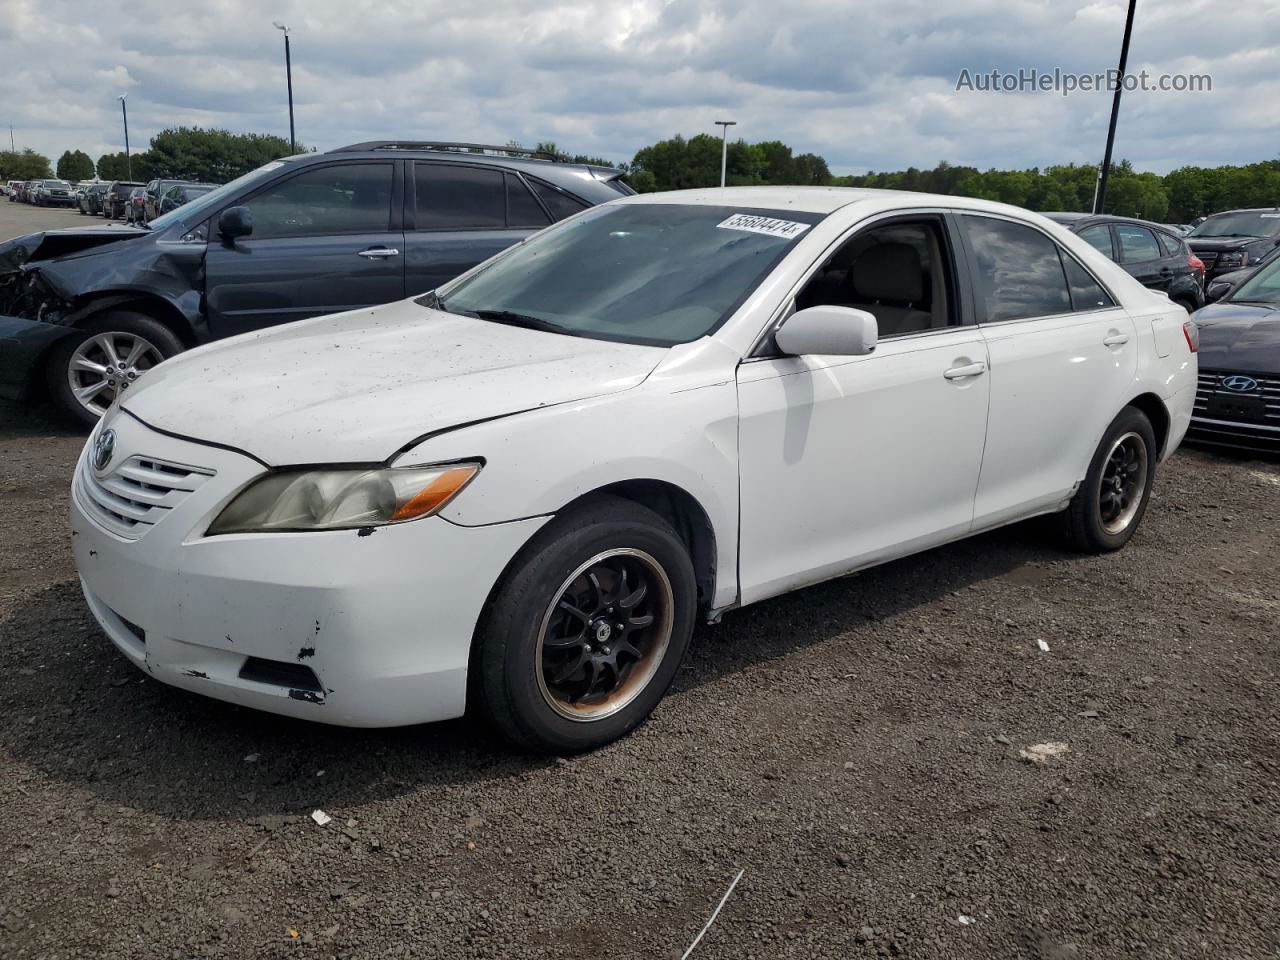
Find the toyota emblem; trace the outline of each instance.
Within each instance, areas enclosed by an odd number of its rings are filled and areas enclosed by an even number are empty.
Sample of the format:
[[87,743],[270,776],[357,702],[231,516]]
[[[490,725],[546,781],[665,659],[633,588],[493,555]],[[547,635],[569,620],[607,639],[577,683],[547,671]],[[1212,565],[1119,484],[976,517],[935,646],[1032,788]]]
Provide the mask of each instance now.
[[92,462],[95,469],[100,472],[105,470],[111,461],[114,451],[116,435],[113,429],[105,429],[94,441],[92,456]]
[[1253,392],[1257,390],[1259,386],[1258,382],[1254,379],[1250,377],[1242,375],[1232,375],[1223,378],[1221,382],[1224,388],[1231,391],[1241,393]]

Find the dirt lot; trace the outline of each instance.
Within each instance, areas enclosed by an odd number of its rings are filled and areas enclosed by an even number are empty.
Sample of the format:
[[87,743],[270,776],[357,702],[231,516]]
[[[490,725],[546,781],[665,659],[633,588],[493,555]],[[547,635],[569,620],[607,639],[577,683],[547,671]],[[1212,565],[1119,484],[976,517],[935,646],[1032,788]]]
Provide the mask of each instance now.
[[[1280,463],[1184,452],[1163,469],[1143,529],[1121,555],[1082,558],[1052,548],[1035,525],[1022,525],[741,611],[700,632],[674,691],[644,730],[600,752],[565,763],[514,755],[465,722],[394,731],[345,731],[258,715],[164,687],[134,671],[95,628],[79,596],[63,523],[69,474],[82,437],[44,413],[3,404],[0,408],[0,957],[39,957],[680,958],[740,868],[745,874],[694,958],[971,957],[975,958],[1272,957],[1280,955],[1280,600],[1274,559],[1280,538]],[[1020,749],[1056,740],[1069,752],[1040,766],[1019,758]],[[335,817],[323,828],[308,817],[318,807]]]

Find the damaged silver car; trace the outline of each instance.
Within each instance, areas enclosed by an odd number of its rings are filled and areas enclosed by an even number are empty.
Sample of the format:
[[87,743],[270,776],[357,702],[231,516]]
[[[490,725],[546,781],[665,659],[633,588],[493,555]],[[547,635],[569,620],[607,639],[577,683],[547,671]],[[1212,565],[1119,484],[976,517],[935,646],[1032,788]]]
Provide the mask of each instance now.
[[465,144],[377,141],[274,161],[143,225],[48,231],[0,243],[0,396],[18,400],[43,382],[56,403],[91,425],[149,369],[185,349],[213,340],[283,323],[385,303],[429,291],[546,226],[583,209],[632,193],[616,171],[513,148]]

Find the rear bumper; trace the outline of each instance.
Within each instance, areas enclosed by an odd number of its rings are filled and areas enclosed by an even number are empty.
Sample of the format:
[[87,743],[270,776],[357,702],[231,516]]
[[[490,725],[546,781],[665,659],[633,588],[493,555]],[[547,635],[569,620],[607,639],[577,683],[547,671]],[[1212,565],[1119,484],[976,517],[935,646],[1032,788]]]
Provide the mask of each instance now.
[[7,315],[0,315],[0,397],[8,399],[20,399],[25,396],[38,373],[42,356],[54,343],[73,332],[73,328]]

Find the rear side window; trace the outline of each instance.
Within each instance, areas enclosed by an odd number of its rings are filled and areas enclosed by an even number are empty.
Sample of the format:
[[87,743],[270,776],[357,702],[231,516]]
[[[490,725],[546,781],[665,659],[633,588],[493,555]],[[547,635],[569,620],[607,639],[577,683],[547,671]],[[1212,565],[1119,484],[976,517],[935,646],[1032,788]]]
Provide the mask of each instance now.
[[981,320],[995,322],[1061,314],[1072,312],[1072,302],[1057,245],[1047,236],[1028,226],[993,218],[965,215],[961,219],[975,257],[976,291]]
[[1130,263],[1157,259],[1162,255],[1151,231],[1141,227],[1117,224],[1116,231],[1120,243],[1122,255],[1122,262]]
[[530,180],[531,184],[535,192],[550,213],[553,221],[559,221],[575,214],[588,207],[586,203],[543,182],[536,180]]
[[1115,260],[1111,234],[1109,226],[1105,224],[1097,224],[1080,230],[1078,236],[1110,259]]
[[269,187],[245,203],[253,215],[253,238],[308,236],[318,236],[334,234],[384,232],[389,229],[392,164],[384,162],[333,165],[311,169]]
[[515,175],[509,173],[505,174],[507,194],[507,224],[511,227],[541,227],[551,222],[526,185]]
[[1076,312],[1107,308],[1115,305],[1114,301],[1088,271],[1083,268],[1071,255],[1059,250],[1068,283],[1073,308]]
[[1155,234],[1163,251],[1164,255],[1169,256],[1177,255],[1180,251],[1182,242],[1169,235],[1157,231]]
[[416,203],[416,226],[420,229],[501,229],[506,227],[506,191],[503,172],[497,169],[466,166],[453,163],[419,163],[414,164]]

